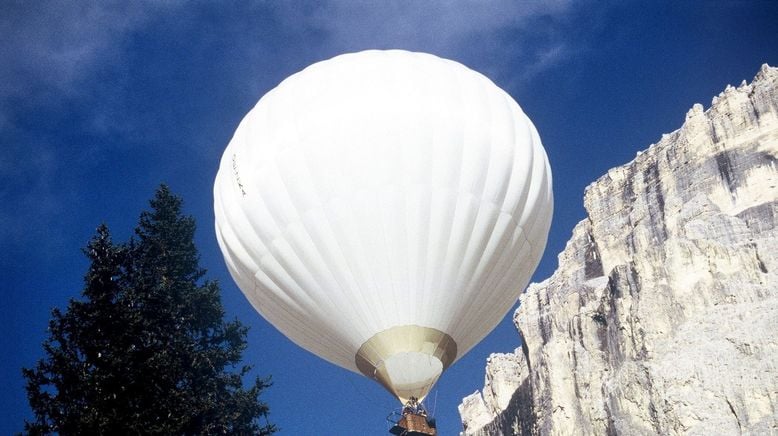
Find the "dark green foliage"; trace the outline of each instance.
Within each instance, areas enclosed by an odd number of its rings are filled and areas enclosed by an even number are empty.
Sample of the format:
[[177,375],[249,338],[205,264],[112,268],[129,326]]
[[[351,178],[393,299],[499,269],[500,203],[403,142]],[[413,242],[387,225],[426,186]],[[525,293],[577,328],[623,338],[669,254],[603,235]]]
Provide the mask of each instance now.
[[141,214],[135,237],[126,244],[113,244],[106,225],[101,225],[84,251],[91,262],[81,300],[71,300],[66,311],[53,310],[49,326],[49,338],[43,343],[45,356],[35,367],[23,369],[30,405],[35,414],[35,422],[26,422],[25,429],[29,434],[251,434],[270,435],[277,429],[266,422],[268,407],[258,397],[270,384],[268,379],[256,379],[248,389],[243,386],[243,378],[251,368],[239,365],[246,342],[247,329],[237,321],[225,322],[218,283],[201,280],[206,272],[199,266],[199,256],[193,242],[195,224],[192,218],[181,214],[182,201],[162,185],[151,202],[151,210]]

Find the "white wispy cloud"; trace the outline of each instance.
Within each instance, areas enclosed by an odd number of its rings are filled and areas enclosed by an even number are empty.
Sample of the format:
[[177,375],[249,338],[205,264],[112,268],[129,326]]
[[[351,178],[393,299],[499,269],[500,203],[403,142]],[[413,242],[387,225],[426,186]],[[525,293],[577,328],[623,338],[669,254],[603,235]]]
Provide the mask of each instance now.
[[21,1],[3,3],[3,12],[0,16],[0,31],[3,41],[0,45],[0,58],[9,61],[0,63],[0,99],[19,98],[43,98],[58,94],[71,95],[80,91],[85,78],[106,63],[119,61],[122,55],[121,44],[128,35],[142,25],[161,8],[153,3],[143,2],[85,2],[51,1],[34,2]]
[[[170,139],[154,129],[168,129],[176,135],[201,136],[196,123],[184,123],[171,130],[170,123],[187,116],[191,106],[205,114],[208,102],[194,97],[184,105],[167,104],[165,113],[136,113],[139,107],[122,81],[138,84],[129,74],[149,74],[150,78],[183,68],[192,69],[195,77],[213,77],[223,89],[259,94],[284,77],[309,63],[346,52],[374,48],[399,48],[430,52],[468,64],[503,85],[518,86],[577,53],[576,40],[559,28],[581,6],[569,0],[531,1],[491,0],[368,1],[326,0],[318,2],[293,2],[289,1],[229,4],[237,10],[213,3],[90,1],[9,1],[0,5],[0,141],[16,143],[0,145],[0,200],[4,204],[24,204],[23,215],[9,206],[0,213],[0,242],[22,234],[32,220],[45,229],[66,206],[62,181],[71,166],[104,158],[111,148],[102,149],[116,137],[157,145],[154,138]],[[41,133],[24,117],[52,106],[78,122],[83,134],[111,139],[69,144],[51,132]],[[178,50],[166,64],[164,51],[152,71],[144,70],[144,40],[162,41],[163,50]],[[186,83],[170,82],[180,98],[187,91]],[[190,138],[177,138],[183,144],[203,144]],[[190,74],[167,76],[185,82]],[[77,181],[70,176],[71,191],[78,190]],[[188,51],[197,53],[195,60],[188,56]],[[168,40],[181,43],[165,45]]]
[[302,6],[298,3],[282,2],[277,5],[278,16],[290,26],[305,27],[318,36],[318,48],[323,52],[329,54],[373,48],[402,48],[429,52],[469,63],[477,64],[482,71],[495,75],[524,74],[504,69],[518,61],[524,63],[527,71],[538,72],[550,67],[576,51],[570,45],[573,40],[555,29],[555,21],[571,14],[578,6],[569,0],[535,1],[474,1],[470,0],[392,1],[385,2],[330,0]]
[[[372,1],[327,0],[318,2],[280,2],[243,6],[245,13],[232,15],[233,22],[224,22],[207,29],[227,44],[226,36],[233,38],[234,47],[243,47],[246,58],[266,65],[279,61],[275,59],[257,59],[254,53],[261,53],[265,43],[261,29],[245,25],[263,15],[280,23],[279,30],[297,37],[279,57],[289,60],[296,53],[313,50],[325,57],[344,52],[373,48],[403,48],[430,52],[480,66],[485,73],[495,75],[524,74],[500,70],[517,61],[524,63],[524,71],[538,72],[550,67],[576,51],[570,45],[571,39],[554,31],[554,21],[571,13],[577,6],[571,0],[521,1],[500,0],[488,1],[463,0],[397,1],[378,2]],[[0,17],[0,67],[0,129],[7,128],[13,121],[13,112],[21,106],[32,107],[54,100],[88,94],[94,87],[93,79],[100,71],[123,65],[128,42],[156,17],[174,10],[182,13],[169,14],[165,19],[200,20],[204,18],[190,11],[204,6],[200,4],[148,1],[126,2],[111,1],[89,2],[50,1],[32,2],[4,3]],[[175,26],[189,26],[197,33],[197,24],[183,22]],[[95,123],[99,128],[101,117],[95,113]],[[242,27],[248,31],[233,31]]]
[[298,6],[294,3],[281,3],[278,10],[287,15],[290,22],[302,23],[324,31],[331,42],[341,46],[367,46],[382,47],[388,45],[411,46],[423,45],[430,49],[445,51],[459,48],[459,44],[473,36],[484,35],[510,27],[520,28],[525,26],[530,20],[539,16],[550,16],[566,13],[571,7],[571,2],[566,0],[546,1],[456,1],[434,0],[424,2],[412,1],[391,1],[385,2],[332,0],[320,2],[306,8]]
[[[9,1],[0,5],[0,115],[0,201],[0,243],[20,244],[33,238],[49,244],[60,235],[49,231],[66,206],[77,195],[63,186],[71,183],[66,174],[85,152],[79,144],[65,144],[56,131],[40,132],[36,122],[47,107],[56,107],[60,113],[74,108],[62,104],[70,99],[83,99],[94,85],[94,77],[100,70],[123,62],[124,45],[128,37],[167,5],[138,2]],[[45,239],[39,237],[48,232]]]

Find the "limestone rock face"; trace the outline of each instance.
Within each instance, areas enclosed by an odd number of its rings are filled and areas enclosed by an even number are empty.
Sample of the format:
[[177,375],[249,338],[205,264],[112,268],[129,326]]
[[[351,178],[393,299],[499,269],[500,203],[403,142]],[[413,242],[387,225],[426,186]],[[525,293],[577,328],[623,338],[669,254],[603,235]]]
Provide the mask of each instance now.
[[588,217],[577,225],[564,251],[559,256],[559,267],[549,279],[529,286],[513,318],[524,343],[513,355],[493,355],[488,362],[485,388],[466,398],[459,408],[466,435],[567,434],[778,434],[778,69],[764,65],[751,84],[727,87],[705,112],[700,104],[690,110],[682,127],[642,152],[632,162],[611,170],[586,189],[584,201]]
[[[483,391],[474,393],[465,398],[459,408],[460,414],[467,429],[480,429],[490,425],[496,416],[509,408],[515,392],[520,388],[520,383],[527,377],[527,360],[521,356],[521,349],[517,349],[513,354],[503,354],[497,353],[490,355],[487,361],[486,373]],[[465,416],[469,418],[464,422]]]

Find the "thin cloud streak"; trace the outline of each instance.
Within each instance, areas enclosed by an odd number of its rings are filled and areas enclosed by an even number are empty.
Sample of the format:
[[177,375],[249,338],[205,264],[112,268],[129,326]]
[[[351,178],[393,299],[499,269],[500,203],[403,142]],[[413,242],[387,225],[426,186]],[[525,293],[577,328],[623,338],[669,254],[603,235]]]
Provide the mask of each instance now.
[[[58,121],[74,119],[90,134],[97,132],[102,108],[96,102],[96,88],[109,86],[117,89],[114,94],[117,100],[121,99],[120,85],[100,83],[97,78],[101,72],[121,70],[126,64],[127,45],[134,33],[140,32],[151,19],[175,7],[177,3],[131,2],[78,2],[56,1],[30,2],[21,1],[4,3],[0,15],[0,73],[0,200],[6,207],[0,213],[0,247],[18,246],[25,238],[42,233],[56,224],[68,205],[79,195],[66,187],[78,181],[68,172],[71,166],[105,153],[92,145],[96,141],[70,142],[60,136]],[[55,245],[57,237],[49,235],[42,243],[48,246]]]
[[[321,59],[345,52],[376,48],[400,48],[430,52],[467,63],[486,64],[486,73],[501,76],[516,75],[515,71],[500,71],[507,58],[519,58],[529,71],[537,72],[550,67],[575,51],[564,37],[549,30],[555,19],[569,15],[575,7],[571,0],[515,2],[506,0],[489,2],[433,0],[428,2],[397,1],[378,4],[374,2],[326,1],[315,3],[281,2],[254,8],[248,7],[243,17],[237,17],[235,21],[249,21],[271,13],[291,35],[317,35],[314,45],[303,46],[294,42],[278,49],[312,53],[308,58]],[[191,13],[203,5],[183,7],[178,2],[71,2],[50,1],[39,3],[20,2],[5,6],[0,19],[0,58],[8,60],[0,65],[0,130],[11,128],[17,113],[70,98],[87,98],[95,92],[94,77],[106,70],[119,71],[126,65],[128,42],[156,17],[177,10],[176,19],[198,20],[198,13]],[[233,33],[226,29],[210,29],[235,37],[235,47],[242,47],[246,57],[260,64],[267,60],[257,58],[251,52],[262,51],[265,42],[258,32]],[[95,114],[94,126],[100,131],[106,121]],[[540,19],[552,22],[541,29],[530,25]],[[557,55],[552,58],[537,55],[555,48]],[[197,29],[196,23],[177,23],[177,25]],[[229,23],[238,28],[246,23]],[[539,38],[538,34],[553,35]]]
[[124,40],[130,34],[141,27],[152,16],[162,9],[158,3],[136,2],[71,2],[50,1],[46,2],[20,2],[5,5],[0,24],[0,28],[4,41],[0,46],[0,58],[11,60],[0,65],[0,99],[5,100],[15,97],[29,98],[30,93],[43,97],[69,96],[78,93],[87,85],[84,80],[99,67],[121,61]]
[[[213,12],[209,4],[184,4],[175,2],[20,2],[4,6],[0,19],[0,58],[10,60],[0,64],[0,129],[5,141],[36,144],[33,149],[5,144],[0,151],[0,181],[11,187],[24,179],[28,199],[11,198],[10,188],[0,191],[0,196],[6,204],[24,202],[23,213],[4,212],[0,217],[5,229],[0,235],[0,242],[20,239],[31,221],[46,227],[62,209],[63,182],[79,183],[66,169],[74,162],[100,162],[116,145],[170,143],[169,121],[186,114],[186,105],[172,105],[150,117],[137,110],[138,97],[121,82],[134,80],[128,74],[151,73],[136,62],[147,59],[146,55],[133,52],[133,41],[149,30],[167,28],[168,37],[186,41],[178,50],[203,51],[210,41],[219,41],[227,49],[202,64],[181,62],[186,53],[170,53],[171,59],[157,69],[194,68],[172,78],[184,81],[208,68],[218,71],[219,87],[247,90],[257,98],[273,85],[268,78],[280,78],[295,71],[277,71],[278,67],[301,68],[311,62],[343,53],[371,48],[398,48],[430,52],[472,65],[503,86],[520,86],[537,74],[555,66],[576,52],[573,42],[556,28],[579,7],[568,0],[523,2],[503,1],[486,2],[433,0],[428,2],[398,1],[384,3],[339,1],[311,3],[285,2],[244,5],[242,11],[231,13],[221,27],[203,26],[203,20]],[[16,125],[18,120],[47,107],[53,115],[73,117],[89,140],[74,142],[30,131],[31,126]],[[207,146],[198,137],[204,133],[192,123],[185,123],[173,130],[179,142],[195,148]],[[268,40],[261,23],[274,22],[285,40]],[[509,70],[507,65],[522,65],[522,71]],[[174,88],[186,87],[181,81]]]
[[[554,66],[550,58],[536,56],[538,50],[544,52],[554,48],[559,55],[553,59],[560,62],[565,54],[574,52],[560,33],[553,32],[554,22],[572,13],[577,6],[570,0],[517,2],[513,1],[493,1],[489,2],[436,0],[427,2],[397,1],[378,4],[374,2],[327,1],[305,6],[294,3],[279,3],[276,9],[279,18],[291,26],[302,26],[321,34],[319,51],[328,55],[371,48],[399,48],[429,52],[465,62],[471,61],[480,65],[487,61],[494,73],[502,76],[508,72],[499,71],[506,57],[521,58],[533,72]],[[547,24],[541,29],[534,25],[540,20],[546,20]],[[538,39],[538,33],[547,36]]]

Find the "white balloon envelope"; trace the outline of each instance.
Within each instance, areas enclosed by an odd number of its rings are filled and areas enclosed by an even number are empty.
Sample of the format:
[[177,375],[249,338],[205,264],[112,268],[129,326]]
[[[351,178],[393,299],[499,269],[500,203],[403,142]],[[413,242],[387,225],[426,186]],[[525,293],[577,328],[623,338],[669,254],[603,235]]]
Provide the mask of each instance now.
[[553,209],[551,171],[536,129],[514,100],[487,78],[456,62],[421,53],[392,50],[346,54],[313,65],[293,75],[265,95],[240,123],[222,158],[214,186],[216,235],[231,275],[256,310],[277,329],[301,347],[337,365],[377,380],[403,402],[412,397],[423,399],[443,371],[487,335],[511,309],[536,268],[545,247]]

